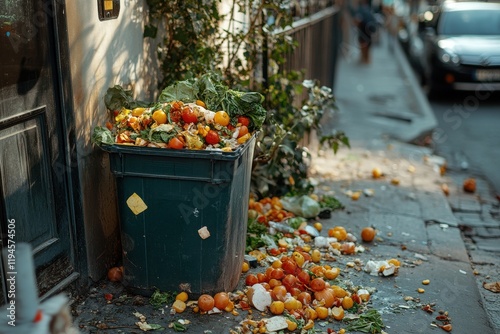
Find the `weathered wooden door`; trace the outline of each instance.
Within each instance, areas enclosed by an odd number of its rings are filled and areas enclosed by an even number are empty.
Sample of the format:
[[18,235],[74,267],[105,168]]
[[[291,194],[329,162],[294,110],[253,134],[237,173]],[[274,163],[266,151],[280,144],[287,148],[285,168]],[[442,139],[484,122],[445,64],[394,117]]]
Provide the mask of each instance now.
[[74,257],[72,245],[70,198],[68,188],[64,138],[66,132],[63,128],[63,113],[61,99],[62,90],[58,62],[59,58],[54,0],[1,0],[0,5],[0,21],[1,27],[0,48],[0,222],[2,247],[6,247],[9,239],[17,243],[24,241],[32,245],[40,293],[44,294],[62,281],[70,279],[74,276]]

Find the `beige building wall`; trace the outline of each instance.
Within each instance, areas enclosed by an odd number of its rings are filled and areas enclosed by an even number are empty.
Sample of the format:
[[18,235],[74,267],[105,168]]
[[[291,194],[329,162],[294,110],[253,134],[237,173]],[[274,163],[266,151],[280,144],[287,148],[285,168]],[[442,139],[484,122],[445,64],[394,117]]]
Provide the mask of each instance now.
[[154,59],[154,51],[149,47],[150,43],[143,38],[144,25],[147,20],[146,0],[121,0],[120,12],[117,19],[100,21],[98,15],[97,1],[73,0],[66,3],[72,85],[78,156],[77,162],[81,180],[85,229],[90,279],[97,280],[102,278],[108,267],[115,265],[121,254],[119,229],[114,180],[110,172],[107,154],[91,144],[91,134],[94,127],[98,125],[103,126],[107,120],[107,114],[103,98],[107,89],[117,84],[133,90],[136,98],[143,100],[152,100],[157,81],[157,65],[149,63],[148,59]]

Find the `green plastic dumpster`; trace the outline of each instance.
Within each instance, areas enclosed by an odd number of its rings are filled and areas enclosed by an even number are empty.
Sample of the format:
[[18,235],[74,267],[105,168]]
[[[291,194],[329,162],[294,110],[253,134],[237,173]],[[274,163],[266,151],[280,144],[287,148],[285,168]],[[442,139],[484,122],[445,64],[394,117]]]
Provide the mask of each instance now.
[[188,290],[194,295],[234,290],[240,278],[245,249],[251,169],[255,140],[255,135],[234,152],[177,150],[114,145],[102,145],[103,150],[109,152],[111,172],[115,175],[123,251],[124,285],[138,293],[148,294],[157,289],[164,291]]

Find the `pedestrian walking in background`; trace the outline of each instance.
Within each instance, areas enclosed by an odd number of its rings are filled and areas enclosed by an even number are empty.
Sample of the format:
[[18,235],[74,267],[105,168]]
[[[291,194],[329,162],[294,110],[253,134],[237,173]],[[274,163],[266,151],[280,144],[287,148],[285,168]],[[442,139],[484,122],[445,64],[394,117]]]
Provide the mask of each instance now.
[[394,0],[383,0],[382,5],[382,11],[385,18],[385,26],[387,33],[389,50],[391,51],[393,50],[398,28],[398,19],[395,13]]
[[361,57],[360,62],[364,64],[369,64],[371,60],[370,50],[371,48],[373,36],[377,30],[377,23],[368,0],[360,0],[357,9],[355,9],[353,15],[354,23],[356,24],[358,33],[358,41],[361,53]]

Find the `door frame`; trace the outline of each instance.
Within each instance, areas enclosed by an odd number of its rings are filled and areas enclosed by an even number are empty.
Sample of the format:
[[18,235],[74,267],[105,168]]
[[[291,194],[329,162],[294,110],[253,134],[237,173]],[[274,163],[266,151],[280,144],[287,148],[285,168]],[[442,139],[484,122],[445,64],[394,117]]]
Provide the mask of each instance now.
[[76,131],[76,124],[74,112],[73,95],[71,80],[71,72],[69,52],[69,39],[67,26],[66,5],[66,0],[49,0],[52,6],[52,12],[47,14],[52,16],[51,43],[54,48],[55,62],[54,67],[57,74],[55,85],[56,102],[60,111],[62,136],[61,140],[62,144],[65,163],[64,170],[64,175],[66,179],[69,211],[70,251],[75,273],[64,279],[39,298],[43,300],[73,284],[78,293],[84,292],[88,285],[88,262],[85,238],[83,202],[78,164],[78,159]]

